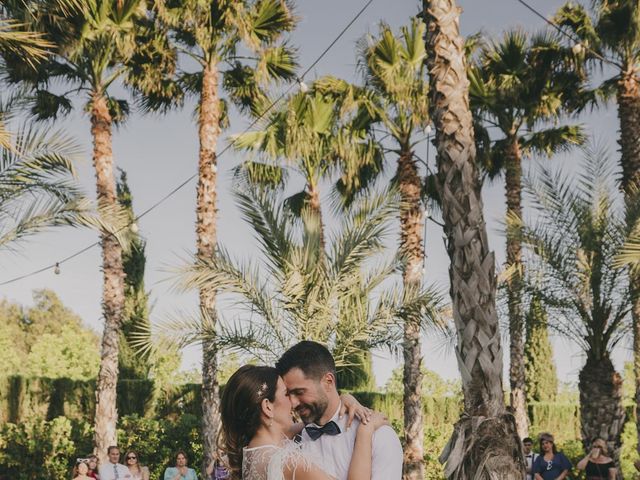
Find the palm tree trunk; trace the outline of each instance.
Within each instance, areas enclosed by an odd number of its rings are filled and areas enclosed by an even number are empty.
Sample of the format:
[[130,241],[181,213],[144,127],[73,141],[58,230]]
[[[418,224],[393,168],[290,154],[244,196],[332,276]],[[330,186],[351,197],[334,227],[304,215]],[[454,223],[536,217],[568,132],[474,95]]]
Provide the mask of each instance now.
[[[424,480],[424,433],[421,391],[422,378],[421,369],[421,331],[419,322],[407,320],[404,326],[403,357],[403,380],[404,392],[403,399],[404,421],[404,480]],[[404,262],[403,283],[406,296],[420,289],[423,277],[424,255],[423,237],[424,225],[424,218],[421,200],[421,184],[412,150],[406,149],[399,156],[397,175],[401,199],[400,214],[400,251]]]
[[[105,324],[102,338],[101,359],[96,388],[96,407],[94,423],[94,451],[102,463],[107,461],[106,453],[108,446],[117,444],[116,427],[118,417],[116,403],[116,391],[118,376],[118,343],[121,320],[125,300],[124,275],[122,261],[122,249],[116,238],[105,231],[101,235],[103,263],[103,300],[102,305]],[[117,205],[116,189],[113,168],[111,118],[105,97],[99,93],[94,93],[91,106],[91,131],[94,145],[93,154],[93,163],[95,167],[98,204],[102,207],[113,207]]]
[[[507,229],[506,242],[506,269],[511,272],[507,287],[510,339],[510,402],[515,417],[518,434],[522,438],[528,436],[528,419],[526,409],[524,350],[524,344],[523,333],[524,327],[522,307],[522,284],[523,266],[521,258],[521,244],[518,234],[511,229]],[[507,217],[522,218],[521,194],[522,162],[520,147],[517,136],[514,136],[507,152],[505,175],[507,211]]]
[[[199,135],[200,147],[199,151],[196,220],[197,254],[199,259],[211,259],[215,251],[217,232],[217,203],[216,180],[217,176],[216,155],[216,146],[220,131],[220,101],[218,95],[218,75],[217,64],[211,63],[204,68],[199,113]],[[217,375],[217,351],[212,341],[204,341],[202,347],[203,351],[202,372],[202,409],[203,469],[213,461],[219,424],[219,397]],[[213,292],[202,290],[199,293],[199,303],[203,326],[211,331],[216,326],[215,296]]]
[[606,441],[615,463],[619,465],[621,442],[621,434],[624,426],[626,414],[622,404],[622,378],[615,370],[611,361],[608,356],[603,359],[596,359],[589,356],[579,376],[580,408],[582,442],[587,452],[593,439],[599,437]]
[[319,232],[319,236],[320,258],[324,257],[325,249],[326,245],[325,244],[324,227],[322,214],[320,194],[320,190],[314,185],[308,183],[309,203],[309,208],[312,213],[317,219]]
[[475,147],[468,93],[469,83],[467,78],[463,39],[459,32],[459,9],[454,0],[423,0],[424,16],[427,26],[426,37],[431,96],[430,109],[436,132],[438,179],[450,265],[450,291],[458,341],[456,351],[463,385],[464,413],[456,424],[453,435],[441,456],[447,478],[454,480],[481,479],[521,480],[524,476],[525,466],[514,417],[505,410],[502,386],[502,351],[498,319],[495,305],[496,283],[494,254],[489,250],[483,211],[480,180],[475,161]]
[[[620,127],[621,164],[622,172],[621,185],[628,205],[638,201],[638,190],[640,186],[640,85],[633,69],[629,73],[622,76],[618,86],[617,94],[618,112]],[[632,305],[631,311],[633,330],[634,372],[635,382],[636,418],[640,418],[640,272],[633,270],[630,274],[631,301]],[[640,454],[640,420],[637,424],[638,451]],[[629,227],[631,228],[637,219],[629,218]]]
[[621,185],[626,194],[630,194],[634,188],[640,186],[640,83],[633,69],[631,72],[622,75],[617,91],[618,113],[620,124],[620,135],[619,142],[621,149],[621,162],[622,172]]

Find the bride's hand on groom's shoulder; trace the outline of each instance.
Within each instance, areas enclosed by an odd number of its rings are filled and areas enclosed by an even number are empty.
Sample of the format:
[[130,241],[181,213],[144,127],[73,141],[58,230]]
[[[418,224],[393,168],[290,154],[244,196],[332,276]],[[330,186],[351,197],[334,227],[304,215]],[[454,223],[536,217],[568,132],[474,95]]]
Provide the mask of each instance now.
[[367,424],[361,423],[358,428],[358,431],[365,431],[372,434],[381,427],[386,425],[390,427],[390,423],[388,419],[385,414],[379,412],[373,411]]
[[364,406],[354,397],[350,394],[344,393],[340,395],[341,401],[341,405],[339,413],[339,417],[342,418],[346,413],[348,416],[346,426],[347,430],[351,425],[354,418],[357,418],[363,425],[368,423],[373,412],[374,411]]

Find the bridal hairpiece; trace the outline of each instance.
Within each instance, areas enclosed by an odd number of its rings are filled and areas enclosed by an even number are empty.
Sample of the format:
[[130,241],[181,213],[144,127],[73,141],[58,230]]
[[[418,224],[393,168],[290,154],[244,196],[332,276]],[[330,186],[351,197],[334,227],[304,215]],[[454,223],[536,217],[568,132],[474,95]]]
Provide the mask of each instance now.
[[266,382],[265,381],[257,391],[258,398],[259,397],[261,397],[267,392],[268,386]]

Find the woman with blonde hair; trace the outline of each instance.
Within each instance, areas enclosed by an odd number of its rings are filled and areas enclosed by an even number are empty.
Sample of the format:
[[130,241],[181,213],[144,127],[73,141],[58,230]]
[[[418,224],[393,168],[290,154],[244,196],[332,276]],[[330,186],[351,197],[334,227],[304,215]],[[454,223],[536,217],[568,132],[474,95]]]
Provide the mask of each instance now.
[[587,480],[616,480],[617,470],[612,458],[608,456],[608,450],[606,442],[601,438],[595,438],[591,444],[591,449],[590,453],[577,463],[578,470],[585,470]]

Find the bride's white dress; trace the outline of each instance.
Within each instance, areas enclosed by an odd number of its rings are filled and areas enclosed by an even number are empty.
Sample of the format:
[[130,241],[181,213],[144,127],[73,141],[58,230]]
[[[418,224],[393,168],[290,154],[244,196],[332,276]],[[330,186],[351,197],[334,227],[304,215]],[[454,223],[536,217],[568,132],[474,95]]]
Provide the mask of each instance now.
[[285,440],[279,445],[268,445],[257,447],[243,449],[242,480],[284,480],[284,473],[285,469],[291,469],[294,473],[294,480],[296,469],[308,469],[312,463],[318,464],[318,462],[314,462],[310,456],[302,450],[301,445],[296,443],[291,440]]

